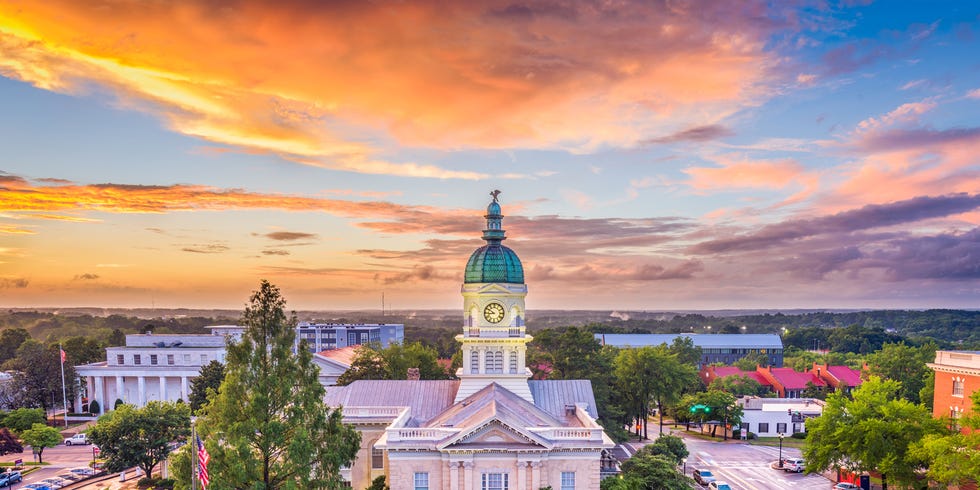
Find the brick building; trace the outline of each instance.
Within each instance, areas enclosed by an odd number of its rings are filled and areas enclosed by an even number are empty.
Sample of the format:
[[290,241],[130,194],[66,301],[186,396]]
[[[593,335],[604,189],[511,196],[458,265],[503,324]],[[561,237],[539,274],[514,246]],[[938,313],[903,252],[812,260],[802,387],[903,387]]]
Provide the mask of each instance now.
[[935,387],[933,407],[933,415],[937,418],[949,417],[955,427],[959,427],[956,421],[972,408],[971,394],[980,389],[980,351],[937,351],[935,362],[927,365],[935,371]]

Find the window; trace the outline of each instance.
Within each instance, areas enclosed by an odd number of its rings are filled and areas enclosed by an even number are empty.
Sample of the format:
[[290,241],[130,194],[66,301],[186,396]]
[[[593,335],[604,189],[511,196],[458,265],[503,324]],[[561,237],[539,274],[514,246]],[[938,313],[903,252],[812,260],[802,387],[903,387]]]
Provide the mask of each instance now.
[[475,374],[479,373],[479,355],[478,351],[470,351],[470,373]]
[[512,350],[509,354],[509,373],[513,374],[517,374],[517,353]]
[[134,364],[136,365],[140,365],[141,363],[141,356],[138,354],[134,354],[133,359]]
[[172,354],[168,354],[167,357],[167,361],[168,365],[174,365],[175,363],[175,356]]
[[486,373],[503,373],[503,351],[488,351],[486,354],[485,365]]
[[787,425],[786,423],[777,423],[777,433],[781,433],[785,434]]
[[125,361],[125,356],[122,354],[118,354],[117,357],[117,365],[123,365]]
[[200,357],[201,363],[202,365],[207,363],[208,361],[208,359],[207,354],[201,354]]
[[372,448],[372,469],[383,469],[384,465],[384,453],[382,449]]
[[964,380],[959,378],[953,378],[953,385],[952,392],[953,396],[964,397]]
[[767,423],[759,423],[758,426],[758,433],[760,434],[769,432],[769,424]]
[[426,472],[415,472],[414,475],[414,490],[429,490],[429,474]]
[[484,473],[482,476],[482,481],[481,490],[508,490],[508,474],[504,473]]
[[960,425],[959,420],[962,416],[962,412],[958,411],[955,407],[950,410],[950,418],[951,420],[950,429],[954,431],[960,431]]
[[191,361],[191,355],[189,354],[184,354],[183,357],[184,362],[189,364]]
[[150,357],[150,364],[153,365],[157,365],[158,363],[158,356],[155,354],[151,354]]
[[575,472],[561,472],[561,481],[560,490],[575,490]]

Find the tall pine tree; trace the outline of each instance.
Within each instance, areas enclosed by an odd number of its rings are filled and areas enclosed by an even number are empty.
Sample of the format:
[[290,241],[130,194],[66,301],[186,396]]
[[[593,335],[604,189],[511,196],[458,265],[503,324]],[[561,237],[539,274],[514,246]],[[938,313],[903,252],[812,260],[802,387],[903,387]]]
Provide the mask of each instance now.
[[198,432],[211,456],[209,467],[210,481],[209,490],[241,489],[264,490],[291,489],[342,489],[341,467],[352,463],[359,447],[360,435],[352,428],[343,424],[340,410],[331,410],[323,404],[325,390],[318,380],[318,369],[307,349],[293,353],[296,319],[285,314],[285,301],[276,287],[263,280],[258,291],[253,293],[242,317],[242,323],[246,328],[241,340],[228,345],[224,378],[218,394],[204,410],[204,414],[198,423]]

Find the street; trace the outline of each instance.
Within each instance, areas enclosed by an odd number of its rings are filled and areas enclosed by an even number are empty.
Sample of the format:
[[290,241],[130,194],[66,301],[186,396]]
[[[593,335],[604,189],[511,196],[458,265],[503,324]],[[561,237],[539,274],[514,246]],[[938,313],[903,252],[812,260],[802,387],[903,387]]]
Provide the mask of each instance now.
[[[683,438],[690,454],[687,459],[685,472],[689,477],[694,468],[706,469],[712,472],[717,480],[726,482],[735,490],[792,489],[796,490],[817,489],[829,489],[833,483],[818,474],[810,475],[784,472],[770,468],[770,464],[778,460],[779,447],[755,446],[740,442],[709,441],[693,437],[686,436],[683,429],[678,429],[672,434]],[[800,457],[799,449],[783,447],[782,452],[784,458]]]
[[[72,468],[88,466],[92,462],[93,454],[93,445],[79,445],[71,446],[59,445],[55,447],[45,449],[42,454],[42,460],[51,464],[24,476],[23,482],[12,485],[10,489],[15,490],[28,484],[38,482],[44,479],[54,477]],[[32,451],[28,445],[22,453],[10,454],[0,457],[0,461],[11,462],[21,458],[25,463],[34,461]]]

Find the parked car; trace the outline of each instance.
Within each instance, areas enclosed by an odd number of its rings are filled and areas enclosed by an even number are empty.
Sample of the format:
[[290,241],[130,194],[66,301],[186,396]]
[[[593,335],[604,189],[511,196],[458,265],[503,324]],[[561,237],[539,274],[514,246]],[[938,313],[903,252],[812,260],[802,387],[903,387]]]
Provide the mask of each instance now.
[[0,474],[0,487],[8,487],[15,483],[22,481],[22,475],[20,471],[10,471]]
[[31,483],[33,484],[28,484],[20,488],[26,490],[55,490],[48,485],[40,483]]
[[713,475],[709,470],[699,469],[694,469],[692,473],[694,480],[698,483],[702,485],[707,485],[710,483],[715,481],[715,477]]
[[786,471],[796,472],[798,473],[803,472],[805,467],[805,463],[803,459],[799,458],[788,458],[784,460],[783,466],[783,470]]
[[80,445],[89,444],[87,437],[87,435],[83,433],[80,433],[64,440],[64,444],[68,446],[78,444]]
[[733,490],[731,486],[725,482],[719,481],[713,481],[708,484],[708,488],[711,490]]
[[71,483],[71,482],[60,478],[54,477],[44,479],[39,482],[40,483],[46,484],[55,489],[61,488]]
[[69,472],[77,475],[84,476],[91,476],[96,474],[96,470],[92,468],[88,467],[80,467],[74,468],[69,470]]
[[69,472],[67,473],[63,473],[56,476],[59,478],[73,482],[79,481],[83,479],[84,477],[80,475],[74,474]]
[[833,488],[836,490],[859,490],[861,487],[855,484],[846,482],[841,482],[836,484]]

